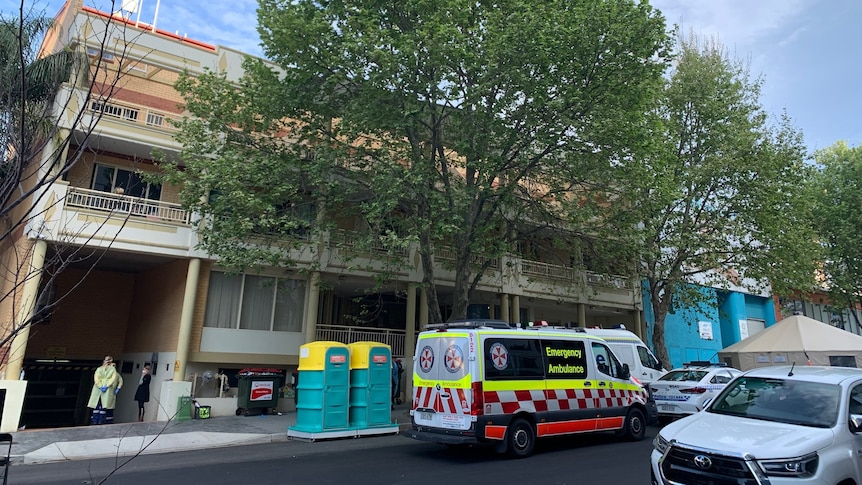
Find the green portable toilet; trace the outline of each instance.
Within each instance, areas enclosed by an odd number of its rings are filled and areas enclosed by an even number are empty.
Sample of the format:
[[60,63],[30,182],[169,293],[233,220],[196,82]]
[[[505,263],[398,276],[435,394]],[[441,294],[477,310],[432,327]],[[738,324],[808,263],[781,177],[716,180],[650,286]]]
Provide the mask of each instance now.
[[297,420],[294,429],[307,432],[315,432],[348,429],[348,397],[350,373],[349,368],[349,350],[347,345],[338,342],[324,341],[315,341],[300,346],[299,368],[300,379],[297,384]]
[[392,373],[391,350],[389,345],[376,342],[356,342],[348,345],[350,352],[350,370],[349,423],[351,428],[365,428],[391,425],[391,395]]

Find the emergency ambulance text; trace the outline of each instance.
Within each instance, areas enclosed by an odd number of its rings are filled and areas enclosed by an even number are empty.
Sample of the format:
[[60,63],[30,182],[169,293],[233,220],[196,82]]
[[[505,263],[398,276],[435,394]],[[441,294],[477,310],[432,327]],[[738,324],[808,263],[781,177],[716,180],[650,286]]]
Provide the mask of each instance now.
[[561,357],[566,359],[573,357],[580,360],[583,356],[583,351],[578,349],[561,349],[549,347],[546,347],[546,355],[549,357]]

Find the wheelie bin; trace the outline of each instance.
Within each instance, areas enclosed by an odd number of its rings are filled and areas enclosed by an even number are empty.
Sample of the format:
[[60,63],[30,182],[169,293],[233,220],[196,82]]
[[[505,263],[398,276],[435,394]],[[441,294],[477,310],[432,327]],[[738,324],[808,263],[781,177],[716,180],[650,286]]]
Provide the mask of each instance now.
[[239,371],[237,375],[238,381],[237,408],[236,415],[254,415],[267,414],[269,409],[277,407],[279,396],[278,391],[283,384],[283,373],[281,369],[265,368],[247,368]]

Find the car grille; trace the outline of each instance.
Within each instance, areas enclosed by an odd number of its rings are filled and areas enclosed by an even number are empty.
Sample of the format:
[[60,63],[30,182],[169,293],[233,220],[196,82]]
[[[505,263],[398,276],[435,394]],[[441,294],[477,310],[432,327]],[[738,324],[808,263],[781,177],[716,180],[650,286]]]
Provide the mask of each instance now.
[[[755,485],[759,483],[744,459],[737,457],[731,457],[708,452],[687,449],[674,446],[668,453],[661,465],[663,474],[669,481],[689,485]],[[705,467],[696,465],[695,457],[702,457],[697,461],[704,462],[703,457],[708,458],[709,466]]]

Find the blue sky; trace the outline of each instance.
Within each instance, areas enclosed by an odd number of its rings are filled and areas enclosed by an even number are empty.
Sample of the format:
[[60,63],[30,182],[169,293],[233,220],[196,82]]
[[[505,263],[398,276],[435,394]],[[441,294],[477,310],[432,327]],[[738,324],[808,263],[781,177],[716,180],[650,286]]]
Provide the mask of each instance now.
[[[810,150],[822,149],[842,139],[852,146],[862,145],[862,92],[859,88],[862,72],[859,52],[862,47],[862,2],[855,0],[649,0],[653,5],[663,12],[669,24],[678,24],[684,31],[717,38],[737,58],[750,62],[750,72],[763,78],[762,102],[767,111],[777,117],[785,110],[805,136],[805,141]],[[261,53],[256,28],[256,0],[144,0],[139,20],[152,24],[157,3],[159,7],[156,27],[209,43],[218,44],[257,55]],[[33,8],[53,16],[63,4],[63,0],[28,0],[23,2],[25,10]],[[17,0],[0,0],[0,15],[16,15],[21,3]],[[112,10],[111,0],[85,0],[85,4],[106,11]]]

